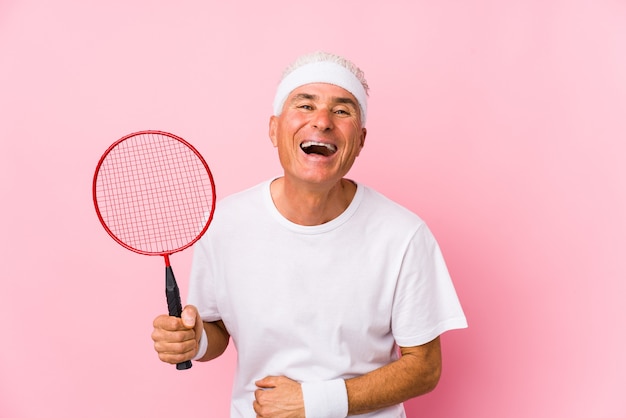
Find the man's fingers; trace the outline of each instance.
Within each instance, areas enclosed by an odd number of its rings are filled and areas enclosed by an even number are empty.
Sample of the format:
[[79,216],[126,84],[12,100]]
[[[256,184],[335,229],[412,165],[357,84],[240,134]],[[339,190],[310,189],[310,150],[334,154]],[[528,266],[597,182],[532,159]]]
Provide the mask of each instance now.
[[[184,362],[193,358],[195,351],[195,347],[194,349],[182,352],[160,351],[156,350],[158,355],[159,359],[164,362],[172,364],[176,364]],[[156,346],[155,344],[155,350]]]
[[196,340],[195,336],[196,334],[194,330],[190,330],[183,327],[173,330],[166,329],[162,328],[154,328],[152,333],[152,337],[153,341],[157,342],[174,343],[182,343],[188,341],[194,341]]
[[182,322],[180,318],[175,317],[167,315],[158,315],[153,322],[154,329],[159,329],[167,331],[175,331],[182,330],[186,329]]
[[154,329],[151,336],[154,343],[154,348],[160,359],[164,362],[176,364],[193,358],[196,354],[203,326],[203,322],[194,306],[188,305],[183,311],[180,318],[167,315],[159,315],[153,322]]
[[260,388],[264,389],[268,389],[276,387],[276,381],[277,377],[273,376],[268,376],[255,382],[255,385]]
[[176,364],[193,358],[197,349],[197,343],[195,339],[195,333],[191,330],[172,332],[166,332],[155,330],[152,336],[154,343],[154,348],[158,355],[160,360],[169,363]]
[[258,388],[254,393],[255,399],[253,402],[253,407],[258,417],[300,417],[304,416],[304,405],[302,395],[301,384],[284,376],[268,376],[255,382]]

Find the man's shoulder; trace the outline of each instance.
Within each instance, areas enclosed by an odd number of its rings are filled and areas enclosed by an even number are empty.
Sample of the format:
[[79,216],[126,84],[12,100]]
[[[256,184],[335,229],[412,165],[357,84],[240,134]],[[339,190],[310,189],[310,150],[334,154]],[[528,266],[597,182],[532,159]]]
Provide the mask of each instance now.
[[264,187],[267,187],[267,182],[263,182],[251,187],[226,196],[218,200],[216,204],[212,223],[209,229],[213,234],[223,228],[229,230],[239,225],[247,224],[247,222],[254,219],[258,220],[265,204],[263,194]]
[[265,190],[268,186],[268,182],[264,181],[246,189],[233,193],[224,197],[217,202],[216,209],[224,207],[230,207],[243,205],[245,208],[252,201],[263,198],[263,194]]
[[405,224],[420,225],[424,223],[424,222],[420,216],[412,210],[393,200],[384,194],[368,186],[360,185],[363,189],[364,196],[363,199],[365,206],[369,212],[371,211],[378,216],[388,217],[396,220],[400,223]]

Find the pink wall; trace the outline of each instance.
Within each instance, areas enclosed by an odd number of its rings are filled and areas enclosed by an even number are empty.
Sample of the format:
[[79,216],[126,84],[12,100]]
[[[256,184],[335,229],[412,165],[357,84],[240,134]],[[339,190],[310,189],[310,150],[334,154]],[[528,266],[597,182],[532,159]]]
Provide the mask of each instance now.
[[[1,418],[149,416],[227,416],[234,351],[214,363],[179,372],[158,362],[150,338],[152,318],[165,310],[162,260],[131,254],[114,243],[99,226],[90,200],[90,182],[99,156],[113,140],[138,129],[160,129],[174,132],[196,145],[211,164],[221,197],[280,172],[266,131],[273,93],[282,66],[301,53],[321,48],[349,56],[364,68],[372,88],[366,147],[351,175],[416,211],[428,221],[441,243],[471,327],[444,335],[444,375],[436,392],[408,403],[409,417],[501,418],[626,416],[625,304],[626,242],[626,4],[622,0],[432,1],[318,1],[312,4],[292,1],[236,2],[128,0],[115,2],[4,0],[0,4],[0,151],[2,295],[0,305],[0,414]],[[171,259],[183,290],[186,285],[190,252]]]

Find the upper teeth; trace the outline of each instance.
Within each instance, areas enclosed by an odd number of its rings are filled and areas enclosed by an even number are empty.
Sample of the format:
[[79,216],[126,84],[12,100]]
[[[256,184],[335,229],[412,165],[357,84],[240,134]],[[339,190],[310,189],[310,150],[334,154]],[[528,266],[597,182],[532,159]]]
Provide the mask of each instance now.
[[313,141],[304,141],[301,146],[302,148],[306,148],[312,146],[321,146],[325,147],[331,151],[331,152],[335,152],[337,148],[336,149],[336,145],[319,142]]

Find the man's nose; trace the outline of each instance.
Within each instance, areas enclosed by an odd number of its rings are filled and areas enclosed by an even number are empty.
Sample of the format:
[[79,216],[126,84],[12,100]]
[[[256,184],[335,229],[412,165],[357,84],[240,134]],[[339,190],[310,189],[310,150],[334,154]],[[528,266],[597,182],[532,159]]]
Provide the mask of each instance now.
[[324,131],[332,129],[333,125],[331,112],[327,109],[321,108],[320,109],[316,109],[314,113],[312,122],[313,126],[320,130]]

